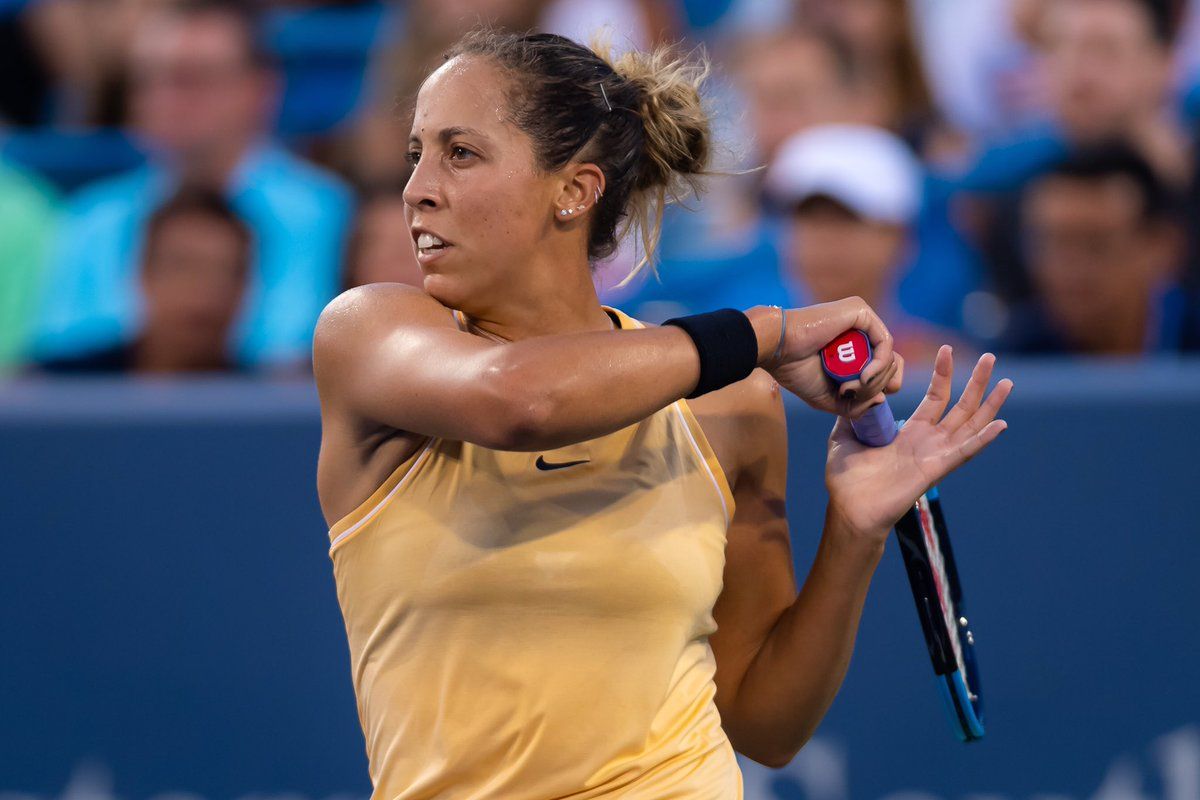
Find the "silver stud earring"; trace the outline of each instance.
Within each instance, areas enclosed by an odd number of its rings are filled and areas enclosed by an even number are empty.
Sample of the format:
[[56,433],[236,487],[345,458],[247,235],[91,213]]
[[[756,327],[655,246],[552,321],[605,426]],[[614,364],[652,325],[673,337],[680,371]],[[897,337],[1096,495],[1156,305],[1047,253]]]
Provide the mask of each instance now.
[[567,216],[569,212],[567,212],[569,211],[564,209],[559,212],[561,216]]

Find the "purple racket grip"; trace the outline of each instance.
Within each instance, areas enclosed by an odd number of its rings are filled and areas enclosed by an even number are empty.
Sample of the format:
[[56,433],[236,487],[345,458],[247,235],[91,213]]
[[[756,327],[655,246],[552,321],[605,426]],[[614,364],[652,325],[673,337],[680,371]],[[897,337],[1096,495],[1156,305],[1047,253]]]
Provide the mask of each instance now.
[[[839,385],[848,381],[858,379],[873,355],[869,340],[865,333],[859,330],[849,330],[830,342],[821,352],[822,365],[827,375]],[[890,444],[897,435],[898,429],[890,405],[885,401],[873,406],[857,419],[851,420],[851,425],[858,440],[864,444],[878,447]]]
[[876,447],[884,446],[891,443],[895,438],[898,432],[897,424],[889,404],[886,400],[868,409],[860,418],[851,420],[851,425],[857,439],[863,444]]

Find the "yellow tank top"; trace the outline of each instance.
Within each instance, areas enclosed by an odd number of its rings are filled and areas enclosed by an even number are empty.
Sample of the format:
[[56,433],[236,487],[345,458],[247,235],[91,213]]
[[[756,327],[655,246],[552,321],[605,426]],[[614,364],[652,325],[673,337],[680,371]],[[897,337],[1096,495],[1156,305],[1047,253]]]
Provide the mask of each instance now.
[[[734,510],[733,496],[716,457],[686,401],[680,400],[625,429],[571,446],[534,453],[502,451],[434,437],[394,471],[372,496],[330,529],[332,566],[348,638],[359,715],[365,736],[375,800],[543,800],[621,797],[630,800],[725,800],[742,797],[741,775],[713,701],[715,661],[707,640],[716,627],[711,611],[721,589],[727,526]],[[612,308],[625,329],[643,324]]]

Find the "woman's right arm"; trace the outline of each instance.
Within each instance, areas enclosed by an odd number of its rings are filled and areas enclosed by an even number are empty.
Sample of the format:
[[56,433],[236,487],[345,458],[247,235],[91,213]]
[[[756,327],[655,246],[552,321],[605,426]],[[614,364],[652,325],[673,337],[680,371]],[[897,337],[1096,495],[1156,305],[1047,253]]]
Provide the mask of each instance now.
[[[314,339],[314,370],[323,404],[332,404],[358,418],[413,433],[471,442],[496,449],[530,451],[560,447],[617,431],[690,394],[699,379],[699,356],[690,336],[677,326],[542,336],[501,344],[458,330],[447,308],[417,289],[391,284],[360,287],[340,295],[322,312]],[[819,346],[859,320],[869,316],[884,338],[887,332],[861,300],[854,299],[790,312],[786,361],[794,373],[801,360],[813,361]],[[757,306],[747,312],[759,340],[759,365],[770,361],[780,334],[779,310]],[[877,374],[875,393],[892,377]],[[876,352],[878,362],[890,363],[890,346],[887,353]],[[824,401],[837,401],[831,393]]]

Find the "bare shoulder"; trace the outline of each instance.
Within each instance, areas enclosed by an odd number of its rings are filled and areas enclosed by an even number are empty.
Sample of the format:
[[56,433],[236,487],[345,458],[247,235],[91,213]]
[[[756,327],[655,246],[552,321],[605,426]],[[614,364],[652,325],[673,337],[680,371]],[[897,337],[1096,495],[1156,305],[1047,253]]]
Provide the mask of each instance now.
[[451,310],[418,288],[398,283],[375,283],[346,290],[329,302],[319,316],[313,339],[313,357],[314,375],[319,388],[333,380],[336,374],[356,363],[354,356],[370,343],[410,327],[455,327]]
[[313,347],[329,348],[338,346],[343,340],[375,331],[379,328],[412,325],[428,325],[453,327],[449,309],[418,288],[398,283],[376,283],[348,289],[329,302],[318,317]]

